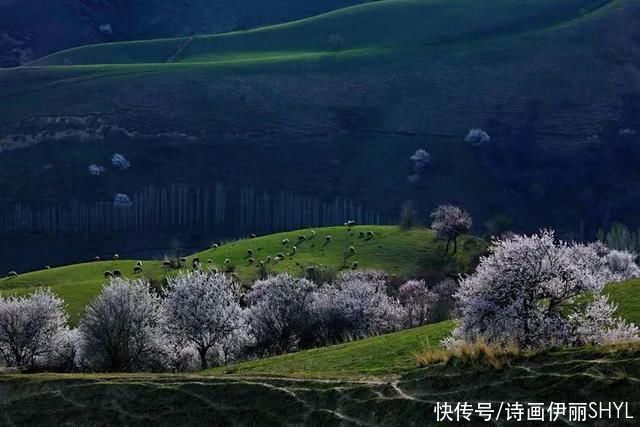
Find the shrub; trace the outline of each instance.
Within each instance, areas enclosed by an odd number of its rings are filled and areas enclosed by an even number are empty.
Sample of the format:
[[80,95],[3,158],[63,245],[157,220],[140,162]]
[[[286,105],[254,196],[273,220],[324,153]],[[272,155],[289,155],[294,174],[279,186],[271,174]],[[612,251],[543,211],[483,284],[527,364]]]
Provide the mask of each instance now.
[[335,52],[339,52],[343,50],[345,42],[345,40],[343,36],[339,33],[334,33],[329,36],[329,45],[331,50]]
[[446,365],[470,367],[477,369],[500,369],[506,366],[510,366],[514,361],[533,356],[533,352],[524,352],[515,345],[490,345],[483,341],[477,341],[472,343],[464,343],[450,349],[430,349],[422,352],[416,355],[415,359],[418,365],[422,367],[442,363]]
[[304,274],[306,279],[311,281],[318,285],[329,283],[333,282],[336,278],[337,274],[336,270],[330,267],[320,266],[309,266],[304,269]]
[[28,370],[57,368],[60,363],[60,357],[64,355],[69,348],[74,352],[75,342],[67,326],[67,316],[64,309],[64,302],[47,290],[38,289],[32,295],[25,297],[14,297],[0,298],[0,360],[3,365]]
[[116,278],[103,288],[99,296],[88,305],[78,327],[80,340],[80,362],[89,369],[109,372],[158,370],[163,369],[163,345],[160,327],[159,298],[150,292],[148,283],[141,280],[130,281]]
[[411,201],[406,201],[402,206],[401,215],[399,225],[402,229],[408,230],[413,228],[418,225],[418,213]]
[[239,295],[233,282],[224,275],[198,272],[190,272],[168,279],[167,293],[162,305],[162,321],[164,332],[183,347],[193,348],[198,354],[201,368],[205,370],[211,363],[216,364],[226,363],[239,355],[247,340],[245,314],[239,303]]
[[399,288],[398,297],[405,310],[405,321],[407,327],[414,327],[423,325],[429,322],[432,318],[432,314],[434,306],[438,299],[436,294],[429,290],[425,282],[413,280],[407,282]]

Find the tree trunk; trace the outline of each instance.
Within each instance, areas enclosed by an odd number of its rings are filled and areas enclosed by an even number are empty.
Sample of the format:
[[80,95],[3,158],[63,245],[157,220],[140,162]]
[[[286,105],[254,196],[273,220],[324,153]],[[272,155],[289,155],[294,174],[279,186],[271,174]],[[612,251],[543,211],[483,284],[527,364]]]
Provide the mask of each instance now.
[[207,349],[203,348],[201,348],[198,350],[200,357],[201,365],[201,369],[204,370],[208,368],[208,364],[206,356],[207,352]]

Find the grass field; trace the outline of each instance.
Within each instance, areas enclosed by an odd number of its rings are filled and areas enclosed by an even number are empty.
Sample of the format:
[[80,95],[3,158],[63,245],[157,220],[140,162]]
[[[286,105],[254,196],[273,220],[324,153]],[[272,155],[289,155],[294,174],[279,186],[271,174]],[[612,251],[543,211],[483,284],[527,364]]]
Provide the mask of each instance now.
[[[307,378],[360,379],[401,375],[416,368],[414,356],[421,351],[439,347],[440,341],[450,333],[455,323],[450,321],[421,327],[383,336],[366,339],[359,341],[242,363],[213,369],[208,372],[214,375],[259,376],[276,377]],[[632,280],[624,283],[607,285],[606,291],[612,301],[620,305],[617,314],[630,322],[640,325],[640,280]]]
[[[479,369],[474,367],[437,365],[415,370],[398,378],[362,381],[237,377],[221,378],[216,376],[131,374],[107,375],[50,375],[0,375],[0,413],[7,424],[14,425],[36,424],[201,425],[203,420],[216,425],[371,425],[397,426],[436,425],[433,409],[436,401],[461,402],[629,402],[629,415],[637,417],[639,412],[640,347],[635,345],[605,348],[585,348],[549,351],[528,359],[518,361],[502,369]],[[605,421],[617,425],[637,425],[636,419],[610,420]],[[474,424],[482,424],[478,418]]]
[[[287,272],[299,276],[304,275],[306,267],[313,266],[338,271],[343,268],[343,255],[349,253],[352,245],[356,252],[346,259],[346,268],[351,269],[354,262],[358,262],[358,269],[379,269],[401,277],[414,277],[418,276],[439,277],[446,273],[470,272],[487,245],[482,240],[469,236],[460,238],[459,250],[453,258],[444,256],[444,242],[436,239],[431,231],[423,228],[406,231],[394,226],[356,226],[350,230],[343,226],[315,229],[316,237],[312,238],[311,230],[301,230],[224,243],[216,249],[210,249],[187,257],[186,270],[191,268],[194,257],[199,257],[204,268],[217,268],[221,271],[227,268],[226,259],[230,260],[236,274],[247,283],[257,278],[256,265],[270,256],[273,260],[265,265],[271,273]],[[23,274],[15,278],[0,278],[0,293],[5,294],[28,294],[38,287],[48,287],[66,301],[72,322],[76,322],[85,305],[97,295],[105,282],[104,272],[120,269],[124,277],[162,281],[166,275],[176,274],[178,270],[166,269],[159,260],[144,261],[142,274],[134,274],[135,260],[93,262],[66,266]],[[369,239],[359,237],[361,232],[374,231],[374,237]],[[281,261],[275,264],[275,257],[281,253],[287,256]],[[248,249],[253,251],[254,264],[249,263]],[[289,245],[281,244],[284,239],[289,239]],[[299,241],[299,236],[305,236],[305,241]],[[298,248],[292,256],[292,246]],[[324,238],[331,235],[330,243]]]
[[[369,3],[286,24],[220,35],[89,46],[55,54],[29,67],[0,71],[0,152],[5,166],[0,171],[0,181],[6,201],[20,200],[25,210],[46,207],[65,209],[75,202],[88,208],[113,201],[113,195],[123,192],[134,196],[152,186],[166,189],[175,183],[198,187],[221,182],[235,195],[246,185],[272,194],[281,190],[329,202],[333,196],[350,200],[391,219],[405,200],[412,200],[424,218],[437,204],[454,202],[470,210],[479,228],[495,214],[508,214],[519,229],[530,231],[550,225],[569,235],[581,222],[597,224],[600,219],[580,207],[580,189],[594,186],[562,165],[548,164],[538,147],[558,155],[582,146],[607,125],[602,117],[635,117],[633,109],[619,100],[636,91],[635,82],[619,85],[629,77],[624,64],[634,67],[634,22],[640,11],[637,2],[622,0],[487,0],[391,0]],[[518,150],[525,136],[537,156],[522,152],[490,165],[483,153],[464,142],[464,135],[472,127],[484,127],[501,149]],[[112,171],[94,180],[87,180],[87,165],[107,161],[114,152],[122,152],[134,165],[129,171]],[[420,185],[409,184],[411,154],[421,147],[432,153],[433,162]],[[0,205],[0,223],[14,218],[14,203]],[[0,258],[7,270],[18,268],[19,256],[8,253]],[[340,53],[333,50],[328,39],[338,32],[345,41]],[[139,239],[125,239],[121,251],[136,250]],[[151,230],[168,243],[174,230]],[[576,169],[583,170],[581,153],[571,155]],[[239,216],[233,200],[226,218]],[[544,165],[527,163],[543,157]],[[624,179],[635,180],[637,175],[629,172]],[[626,200],[615,201],[614,206],[625,206]]]
[[[613,2],[605,0],[524,0],[517,2],[509,0],[492,0],[479,6],[476,0],[388,0],[362,4],[294,22],[221,35],[107,44],[77,48],[61,52],[36,61],[31,65],[75,65],[98,64],[165,63],[171,58],[173,62],[245,62],[296,58],[305,59],[310,56],[331,55],[337,50],[357,54],[372,54],[379,50],[410,47],[446,45],[477,41],[482,39],[548,29],[586,16]],[[330,35],[341,34],[340,50],[330,44]]]

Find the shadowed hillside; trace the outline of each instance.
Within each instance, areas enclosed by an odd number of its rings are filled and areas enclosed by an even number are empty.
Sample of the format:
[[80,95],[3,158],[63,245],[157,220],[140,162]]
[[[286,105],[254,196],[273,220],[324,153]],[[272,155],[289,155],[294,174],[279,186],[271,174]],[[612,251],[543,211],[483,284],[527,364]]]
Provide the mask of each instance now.
[[[176,237],[187,247],[202,246],[213,238],[313,225],[332,225],[358,215],[384,223],[395,222],[402,202],[412,199],[425,223],[431,209],[444,201],[463,205],[473,214],[478,232],[486,220],[500,214],[511,218],[516,229],[530,231],[542,226],[555,226],[568,238],[593,237],[596,229],[611,220],[639,224],[636,157],[640,131],[639,30],[634,23],[640,13],[637,2],[622,0],[502,1],[389,0],[351,7],[293,23],[223,35],[93,46],[62,52],[43,59],[38,64],[68,64],[59,66],[26,67],[0,73],[0,156],[5,166],[0,172],[4,192],[0,204],[0,233],[18,249],[37,248],[32,264],[8,252],[0,257],[8,268],[35,267],[48,257],[42,246],[58,253],[72,242],[73,260],[100,250],[128,252],[137,257],[160,253]],[[477,148],[464,141],[467,131],[478,126],[491,134],[491,143]],[[410,156],[421,147],[433,156],[429,167],[416,176]],[[214,200],[218,184],[224,188],[224,226],[216,226],[216,207],[201,196]],[[168,203],[155,224],[145,217],[165,193]],[[122,171],[109,165],[112,154],[121,152],[132,164]],[[127,194],[133,203],[125,210],[113,209],[116,194]],[[186,188],[185,203],[170,201],[175,188]],[[107,170],[99,176],[89,176],[89,164],[103,165]],[[275,218],[283,207],[292,220],[284,223],[265,218]],[[326,216],[324,212],[338,202],[348,207]],[[295,212],[311,212],[312,224]]]
[[92,43],[215,33],[286,21],[315,14],[356,3],[359,0],[308,0],[303,2],[287,0],[198,0],[192,1],[126,0],[4,0],[0,2],[0,67],[24,64],[44,55],[63,49]]

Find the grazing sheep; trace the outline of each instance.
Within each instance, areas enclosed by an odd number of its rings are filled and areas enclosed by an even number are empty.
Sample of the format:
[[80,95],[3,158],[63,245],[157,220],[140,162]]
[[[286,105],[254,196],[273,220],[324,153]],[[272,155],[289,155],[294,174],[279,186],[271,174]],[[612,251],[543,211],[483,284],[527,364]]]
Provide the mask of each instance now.
[[208,264],[212,264],[213,262],[213,260],[212,259],[208,259],[207,262]]
[[300,235],[299,237],[298,235],[298,240],[300,241],[304,241],[306,240],[306,236],[302,235]]
[[248,249],[247,251],[247,255],[248,257],[252,257],[254,253],[252,249]]
[[51,266],[47,265],[45,267],[46,270],[50,270],[51,268]]
[[313,230],[311,230],[310,233],[311,234],[311,238],[315,238],[316,234],[317,233]]
[[99,261],[101,260],[100,256],[95,256],[94,259],[94,261]]
[[325,238],[325,242],[327,243],[331,242],[332,238],[332,236],[328,235]]
[[217,244],[212,244],[211,248],[214,249],[216,249],[220,246]]
[[295,246],[294,246],[290,249],[292,249],[291,255],[295,255],[297,251],[297,247]]
[[373,231],[367,231],[366,236],[367,236],[367,240],[373,239],[375,235]]
[[119,270],[114,270],[113,273],[114,276],[117,277],[121,277],[122,275],[121,271]]
[[284,245],[285,246],[289,244],[289,239],[284,239],[281,241],[282,245]]
[[105,271],[104,274],[104,278],[113,278],[115,277],[113,273],[110,271]]
[[164,261],[163,262],[163,266],[166,267],[171,267],[172,265],[171,261],[166,260]]
[[276,256],[273,261],[275,265],[276,264],[279,263],[282,258],[281,258],[278,256]]
[[267,256],[266,261],[266,263],[270,263],[272,259],[272,258],[271,256]]
[[284,253],[278,253],[277,255],[276,253],[276,258],[280,258],[281,259],[285,258],[285,257]]
[[352,270],[357,270],[359,266],[359,263],[358,262],[354,262],[352,265]]
[[248,261],[249,264],[253,264],[255,261],[255,259],[253,258],[249,258]]
[[355,247],[351,246],[349,249],[349,250],[351,254],[355,254],[356,252],[356,251]]
[[363,238],[365,237],[365,233],[364,231],[360,231],[359,234],[359,238]]
[[225,258],[224,264],[228,265],[231,264],[231,260],[227,258],[226,260]]
[[143,263],[142,261],[138,260],[136,264],[138,266],[142,267]]
[[114,260],[118,260],[120,258],[119,254],[114,254],[113,257]]
[[357,222],[352,220],[346,221],[344,225],[348,227],[352,227],[357,225]]
[[143,271],[142,267],[138,266],[134,267],[134,274],[139,274],[143,272]]
[[253,234],[250,234],[250,238],[252,238],[252,239],[257,237],[255,233],[251,233]]

